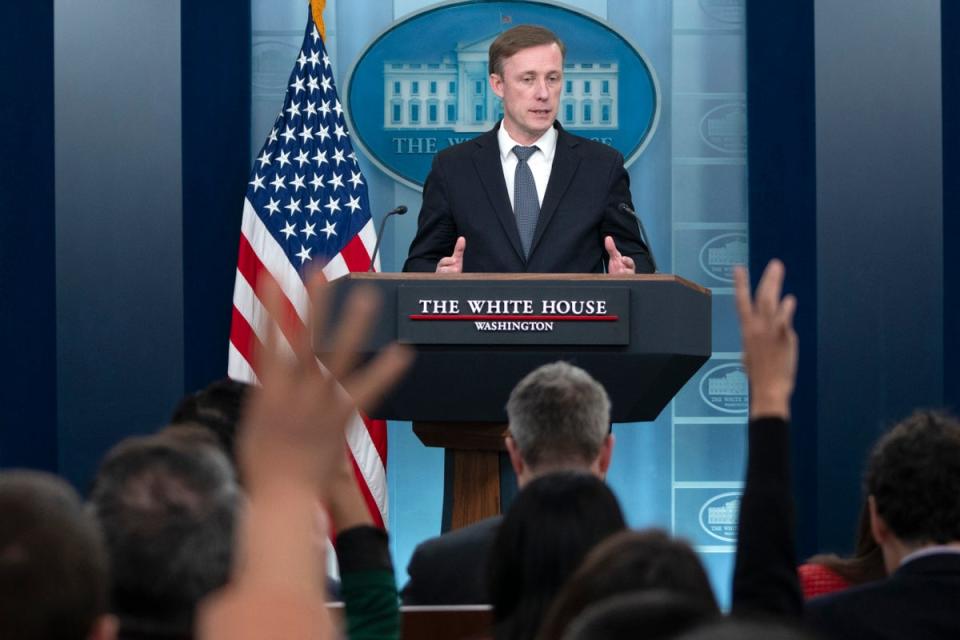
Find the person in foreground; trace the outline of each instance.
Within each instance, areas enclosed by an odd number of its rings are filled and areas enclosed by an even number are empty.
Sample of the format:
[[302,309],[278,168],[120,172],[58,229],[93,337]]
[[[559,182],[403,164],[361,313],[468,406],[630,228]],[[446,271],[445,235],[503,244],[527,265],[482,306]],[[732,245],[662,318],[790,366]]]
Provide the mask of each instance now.
[[813,627],[829,637],[902,639],[907,638],[960,638],[960,461],[960,423],[954,417],[930,411],[918,411],[897,425],[879,440],[869,457],[864,481],[873,536],[880,547],[889,578],[812,600],[807,605],[806,617]]
[[545,474],[525,486],[509,509],[497,534],[489,560],[489,580],[496,640],[533,640],[554,597],[582,560],[595,546],[614,534],[625,529],[626,524],[617,499],[603,481],[590,474],[574,471]]
[[111,612],[118,617],[120,640],[176,640],[192,638],[195,608],[202,598],[228,582],[235,521],[242,498],[230,463],[217,446],[188,442],[162,435],[126,438],[110,450],[101,463],[93,483],[88,508],[99,522],[110,558],[112,571]]
[[[545,615],[537,636],[537,640],[549,640],[564,636],[572,620],[581,617],[587,609],[596,604],[624,594],[650,593],[671,593],[683,600],[680,607],[685,617],[693,609],[698,620],[721,614],[706,573],[695,551],[686,541],[674,538],[657,528],[642,531],[623,531],[612,535],[592,549],[567,580]],[[618,618],[622,623],[630,618]]]
[[484,272],[650,273],[655,270],[634,215],[620,208],[624,204],[632,210],[628,176],[622,155],[611,147],[566,132],[556,120],[563,85],[565,46],[555,34],[540,26],[518,25],[499,35],[489,49],[489,81],[492,91],[503,101],[504,117],[490,132],[438,152],[424,185],[422,209],[403,271],[455,273]]
[[7,640],[114,640],[117,627],[116,619],[108,614],[109,584],[108,558],[102,537],[92,517],[86,513],[76,492],[61,479],[47,473],[14,470],[0,472],[0,638]]
[[280,348],[276,327],[270,331],[265,347],[259,350],[256,367],[263,387],[253,390],[238,438],[238,460],[250,498],[248,507],[241,519],[231,581],[225,588],[206,600],[199,614],[198,631],[199,638],[240,640],[270,638],[331,638],[334,634],[325,602],[323,547],[316,544],[316,491],[330,491],[343,467],[344,430],[356,406],[368,407],[380,398],[408,367],[412,353],[398,344],[387,348],[369,362],[358,366],[358,351],[370,329],[377,305],[376,295],[368,290],[359,291],[348,300],[340,324],[332,331],[331,354],[322,370],[317,366],[309,338],[325,325],[328,291],[320,274],[310,280],[312,331],[299,330],[280,304],[276,285],[271,281],[259,283],[269,312],[293,351]]
[[742,266],[735,269],[735,300],[741,329],[743,362],[749,384],[748,460],[743,495],[741,501],[739,530],[732,591],[732,614],[736,616],[776,616],[792,622],[798,619],[802,604],[802,596],[797,578],[794,547],[795,526],[790,481],[789,448],[790,403],[796,380],[798,353],[798,340],[792,324],[797,301],[793,295],[781,296],[784,277],[784,265],[778,260],[772,260],[765,269],[756,288],[755,298],[751,296],[746,271]]
[[[610,430],[610,401],[604,388],[584,370],[563,362],[543,365],[529,374],[512,390],[507,406],[509,429],[506,445],[511,463],[521,489],[538,477],[556,471],[575,471],[591,473],[598,478],[604,478],[611,462],[614,438]],[[487,561],[491,546],[502,521],[502,517],[496,516],[424,542],[416,548],[408,566],[409,581],[402,590],[403,603],[409,605],[484,604],[491,602],[486,579]]]

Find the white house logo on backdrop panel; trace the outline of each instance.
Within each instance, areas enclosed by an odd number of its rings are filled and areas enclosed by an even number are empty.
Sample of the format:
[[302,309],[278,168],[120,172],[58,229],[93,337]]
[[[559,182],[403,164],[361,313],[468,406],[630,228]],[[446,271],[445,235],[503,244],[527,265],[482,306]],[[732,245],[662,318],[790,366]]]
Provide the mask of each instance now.
[[699,511],[698,518],[701,528],[712,537],[724,542],[736,542],[738,530],[738,524],[741,496],[741,492],[728,492],[714,496],[704,503]]
[[733,283],[733,270],[738,265],[745,265],[748,260],[748,253],[747,234],[742,232],[725,233],[709,238],[702,247],[699,254],[699,263],[702,270],[708,275],[720,282]]
[[503,116],[502,104],[489,87],[487,66],[489,45],[503,31],[517,24],[536,23],[555,31],[568,47],[558,119],[571,132],[609,144],[624,154],[628,166],[640,154],[656,128],[660,105],[659,89],[655,73],[641,51],[607,24],[571,8],[540,2],[452,2],[408,16],[374,39],[365,49],[349,74],[345,92],[353,137],[371,160],[392,177],[416,189],[421,187],[436,152],[487,131]]
[[723,413],[732,414],[746,414],[748,410],[749,395],[748,390],[748,382],[744,368],[741,363],[731,363],[717,366],[709,370],[701,379],[699,389],[702,400],[710,407]]

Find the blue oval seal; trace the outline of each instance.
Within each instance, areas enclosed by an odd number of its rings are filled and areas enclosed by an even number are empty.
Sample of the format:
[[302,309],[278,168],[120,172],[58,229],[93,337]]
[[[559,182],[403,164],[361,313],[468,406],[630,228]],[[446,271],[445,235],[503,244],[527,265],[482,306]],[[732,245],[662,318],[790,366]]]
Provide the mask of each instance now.
[[700,509],[698,518],[701,528],[712,537],[725,542],[736,542],[738,530],[738,520],[741,496],[741,492],[730,492],[717,495],[705,502]]
[[659,81],[644,54],[619,32],[597,19],[572,8],[542,2],[524,1],[479,2],[467,0],[428,8],[396,22],[367,45],[348,74],[345,90],[348,122],[354,141],[378,167],[405,185],[421,190],[436,152],[490,130],[503,114],[502,104],[489,87],[487,65],[489,44],[503,31],[517,24],[532,23],[552,29],[565,43],[567,50],[558,119],[570,132],[611,145],[623,154],[628,167],[642,152],[656,128],[660,109]]
[[742,232],[720,234],[709,239],[703,246],[699,254],[699,263],[703,271],[710,276],[722,282],[733,283],[733,268],[738,265],[746,265],[748,258],[747,234]]
[[741,363],[730,363],[714,367],[703,376],[700,382],[699,389],[701,397],[706,404],[718,411],[730,414],[747,414],[749,398],[747,376]]

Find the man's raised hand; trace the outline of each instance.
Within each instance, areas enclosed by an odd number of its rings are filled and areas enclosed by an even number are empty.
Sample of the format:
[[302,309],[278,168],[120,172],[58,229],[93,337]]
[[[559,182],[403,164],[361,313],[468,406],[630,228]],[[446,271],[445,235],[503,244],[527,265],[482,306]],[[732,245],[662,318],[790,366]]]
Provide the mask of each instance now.
[[357,289],[348,300],[339,324],[331,331],[326,351],[332,355],[325,361],[326,370],[320,367],[314,354],[312,337],[325,338],[328,332],[323,331],[328,313],[328,287],[319,273],[309,284],[311,307],[310,320],[305,329],[284,305],[278,287],[270,278],[258,287],[273,322],[265,346],[257,352],[257,371],[262,386],[252,394],[240,436],[239,449],[242,472],[251,489],[280,480],[299,482],[317,491],[329,482],[339,468],[344,444],[344,431],[356,407],[363,409],[376,402],[396,381],[409,365],[412,355],[408,348],[391,344],[367,364],[358,366],[359,351],[368,335],[379,304],[376,293],[368,289]]

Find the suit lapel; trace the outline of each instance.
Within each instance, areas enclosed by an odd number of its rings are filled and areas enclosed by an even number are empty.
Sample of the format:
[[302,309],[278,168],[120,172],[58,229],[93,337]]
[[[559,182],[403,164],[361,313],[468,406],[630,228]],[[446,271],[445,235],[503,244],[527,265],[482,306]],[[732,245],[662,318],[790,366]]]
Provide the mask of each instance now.
[[581,160],[574,148],[578,141],[566,132],[557,124],[558,135],[554,158],[548,183],[541,208],[530,251],[531,257],[537,248],[540,241],[558,206],[570,184]]
[[509,200],[503,175],[503,171],[497,139],[497,127],[493,130],[474,139],[478,146],[474,161],[479,178],[486,192],[491,205],[511,245],[521,260],[525,261],[515,217]]

